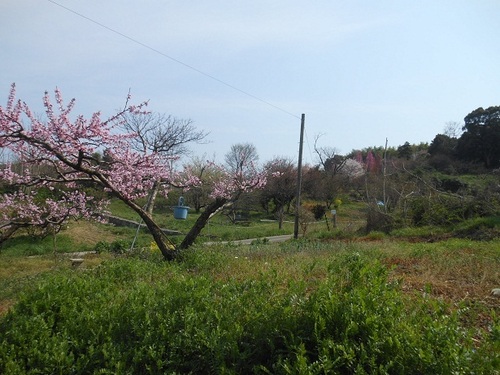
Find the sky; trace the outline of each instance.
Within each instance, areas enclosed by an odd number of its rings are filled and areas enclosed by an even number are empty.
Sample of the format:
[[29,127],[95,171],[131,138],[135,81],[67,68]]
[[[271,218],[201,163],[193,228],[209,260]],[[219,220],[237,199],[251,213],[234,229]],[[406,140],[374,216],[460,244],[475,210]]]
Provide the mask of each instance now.
[[0,105],[5,106],[11,83],[16,83],[18,97],[29,104],[35,112],[42,112],[42,95],[58,87],[66,100],[77,98],[74,113],[88,116],[100,110],[105,118],[123,107],[129,90],[134,104],[149,100],[149,110],[191,120],[196,128],[209,133],[206,144],[192,146],[193,155],[222,160],[233,144],[250,143],[255,146],[262,164],[276,157],[298,158],[301,114],[305,114],[304,163],[315,164],[314,145],[333,148],[340,154],[374,146],[383,146],[387,137],[389,147],[397,147],[405,143],[429,142],[451,122],[462,122],[465,116],[477,108],[500,105],[500,21],[500,1],[474,0],[379,0],[253,1],[85,0],[0,0]]

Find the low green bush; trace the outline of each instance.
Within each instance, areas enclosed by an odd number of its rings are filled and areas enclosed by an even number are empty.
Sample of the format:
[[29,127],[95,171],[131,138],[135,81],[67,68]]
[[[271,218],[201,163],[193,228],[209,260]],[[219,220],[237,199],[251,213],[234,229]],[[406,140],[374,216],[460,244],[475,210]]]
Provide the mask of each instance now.
[[[12,310],[0,320],[0,374],[77,374],[100,373],[118,374],[211,373],[240,374],[257,373],[290,374],[440,374],[493,373],[492,346],[499,335],[494,333],[482,344],[489,350],[479,351],[472,345],[471,334],[460,327],[459,315],[449,313],[446,306],[429,300],[405,300],[396,282],[389,281],[385,267],[355,252],[333,257],[326,265],[313,262],[285,280],[279,258],[259,260],[265,253],[263,249],[256,259],[240,259],[234,252],[219,249],[209,250],[209,255],[193,250],[185,253],[182,262],[165,263],[126,258],[107,261],[95,269],[82,272],[63,271],[45,275],[37,287],[26,291]],[[234,275],[212,277],[212,270],[237,264],[247,267],[262,265],[254,277],[241,278]],[[286,244],[286,251],[300,251],[301,241]],[[310,284],[315,272],[326,272],[325,277]]]
[[355,239],[356,235],[354,232],[337,228],[333,228],[332,230],[323,230],[316,232],[315,232],[310,236],[316,238],[323,240],[327,240],[331,239],[336,240],[351,240]]
[[113,241],[110,245],[109,250],[111,253],[118,254],[123,254],[128,250],[130,249],[130,241],[120,239]]
[[489,240],[500,237],[500,217],[496,216],[491,217],[486,217],[478,218],[467,220],[459,224],[454,227],[452,232],[455,237],[466,238],[477,240]]
[[314,205],[311,209],[312,214],[313,212],[314,218],[315,220],[319,220],[323,218],[325,215],[327,208],[324,206],[320,204],[316,204],[318,205]]
[[97,253],[102,253],[111,251],[110,250],[110,245],[108,242],[104,241],[99,241],[94,247],[94,251]]
[[94,250],[98,253],[110,252],[110,253],[118,255],[123,254],[130,250],[131,242],[127,240],[123,239],[117,239],[112,242],[100,241],[94,246]]

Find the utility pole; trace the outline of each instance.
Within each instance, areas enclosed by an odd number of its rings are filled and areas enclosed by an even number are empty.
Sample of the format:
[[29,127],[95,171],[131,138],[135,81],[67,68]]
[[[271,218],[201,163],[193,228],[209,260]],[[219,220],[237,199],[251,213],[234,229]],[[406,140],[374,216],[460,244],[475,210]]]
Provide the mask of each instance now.
[[387,162],[387,150],[388,140],[386,137],[383,159],[383,198],[384,208],[384,212],[387,213],[387,205],[386,184],[386,180],[387,176],[386,172]]
[[301,193],[302,175],[302,161],[303,145],[303,141],[305,121],[305,114],[302,114],[301,119],[300,141],[299,146],[298,168],[297,169],[297,181],[296,202],[295,217],[294,234],[294,238],[297,239],[299,230],[299,222],[300,198]]

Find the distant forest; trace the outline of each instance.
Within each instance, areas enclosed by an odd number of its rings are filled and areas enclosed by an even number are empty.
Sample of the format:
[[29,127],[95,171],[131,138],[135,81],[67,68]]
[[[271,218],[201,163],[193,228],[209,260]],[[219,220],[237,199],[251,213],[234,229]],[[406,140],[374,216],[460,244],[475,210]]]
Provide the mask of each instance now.
[[[367,148],[360,151],[364,160],[371,151],[379,161],[384,155],[389,159],[419,160],[438,171],[450,174],[471,174],[484,173],[500,167],[500,106],[494,106],[486,109],[478,108],[467,115],[464,119],[464,125],[453,122],[448,123],[443,134],[437,134],[430,144],[424,143],[413,145],[407,142],[397,148],[389,147],[385,151],[384,147]],[[353,151],[347,156],[359,159],[358,151]]]

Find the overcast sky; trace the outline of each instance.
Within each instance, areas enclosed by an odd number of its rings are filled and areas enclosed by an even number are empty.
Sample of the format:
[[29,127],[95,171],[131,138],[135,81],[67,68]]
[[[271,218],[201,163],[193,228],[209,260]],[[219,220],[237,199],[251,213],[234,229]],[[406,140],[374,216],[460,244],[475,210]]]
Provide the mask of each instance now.
[[19,97],[41,112],[43,91],[59,87],[66,99],[77,98],[75,113],[88,115],[100,109],[106,115],[123,106],[130,88],[134,103],[150,100],[150,110],[192,120],[197,128],[209,132],[210,144],[192,147],[197,155],[207,154],[222,158],[234,143],[254,143],[263,163],[277,156],[297,157],[301,114],[306,113],[305,162],[314,163],[313,147],[315,136],[322,134],[318,145],[336,148],[340,154],[372,146],[383,146],[387,137],[390,146],[431,141],[451,121],[461,122],[475,108],[500,105],[500,0],[336,1],[254,0],[250,1],[86,0],[0,0],[0,102],[5,106],[11,82],[16,82]]

